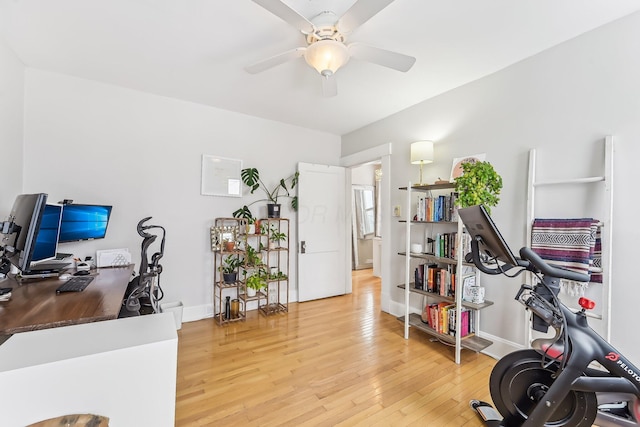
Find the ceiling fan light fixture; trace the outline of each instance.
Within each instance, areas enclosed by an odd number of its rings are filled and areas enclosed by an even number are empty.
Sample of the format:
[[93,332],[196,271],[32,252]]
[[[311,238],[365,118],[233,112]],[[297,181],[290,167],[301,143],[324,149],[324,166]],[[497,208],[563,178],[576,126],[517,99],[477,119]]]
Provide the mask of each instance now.
[[330,75],[334,73],[341,67],[347,63],[349,59],[349,53],[347,47],[342,43],[328,39],[315,42],[308,46],[304,54],[305,59],[307,63],[318,71],[322,75]]

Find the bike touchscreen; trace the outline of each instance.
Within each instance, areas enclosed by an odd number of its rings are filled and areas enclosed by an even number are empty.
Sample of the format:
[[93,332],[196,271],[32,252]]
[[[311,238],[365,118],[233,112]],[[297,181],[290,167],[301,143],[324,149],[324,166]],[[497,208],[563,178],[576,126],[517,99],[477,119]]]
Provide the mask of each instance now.
[[518,262],[489,215],[482,205],[477,205],[458,209],[458,213],[467,230],[471,237],[478,241],[480,253],[485,254],[491,258],[495,258],[503,262],[513,265],[518,265]]

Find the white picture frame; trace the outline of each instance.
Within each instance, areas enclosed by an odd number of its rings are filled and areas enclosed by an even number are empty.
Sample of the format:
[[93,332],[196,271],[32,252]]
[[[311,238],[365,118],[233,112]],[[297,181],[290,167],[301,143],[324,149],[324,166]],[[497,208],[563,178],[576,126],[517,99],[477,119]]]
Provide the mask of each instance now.
[[242,197],[242,183],[241,178],[242,160],[226,158],[213,155],[206,155],[202,154],[201,179],[201,195],[229,197]]
[[461,165],[466,162],[480,162],[485,161],[486,157],[486,153],[482,153],[480,154],[476,154],[462,157],[458,157],[453,159],[451,172],[450,177],[450,182],[455,182],[455,178],[461,176],[463,173]]

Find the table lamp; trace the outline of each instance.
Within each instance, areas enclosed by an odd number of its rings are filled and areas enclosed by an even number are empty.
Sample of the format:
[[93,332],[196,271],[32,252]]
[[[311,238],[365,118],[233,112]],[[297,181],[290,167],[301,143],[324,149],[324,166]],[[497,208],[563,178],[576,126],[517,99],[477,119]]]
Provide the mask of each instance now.
[[432,141],[418,141],[411,144],[411,164],[420,164],[420,176],[419,185],[427,185],[423,181],[423,164],[432,163],[434,158],[434,149]]

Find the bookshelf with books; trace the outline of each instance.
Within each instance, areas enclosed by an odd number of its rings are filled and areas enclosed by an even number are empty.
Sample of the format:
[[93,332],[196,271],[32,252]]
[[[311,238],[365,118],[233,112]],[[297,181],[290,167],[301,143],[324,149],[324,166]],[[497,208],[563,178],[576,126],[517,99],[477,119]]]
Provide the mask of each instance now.
[[[404,290],[404,302],[405,314],[398,319],[404,322],[404,335],[408,340],[410,327],[431,335],[442,342],[454,346],[454,361],[459,365],[461,349],[467,349],[478,352],[489,346],[492,342],[479,336],[480,310],[494,303],[483,299],[467,300],[463,299],[464,285],[480,287],[480,275],[473,265],[464,261],[464,255],[470,251],[469,235],[465,233],[462,222],[457,218],[455,183],[444,183],[431,185],[401,187],[406,193],[405,210],[407,217],[400,221],[406,224],[406,249],[398,254],[405,257],[405,283],[398,286]],[[422,297],[422,313],[411,312],[411,294]],[[412,239],[424,242],[412,244]]]

